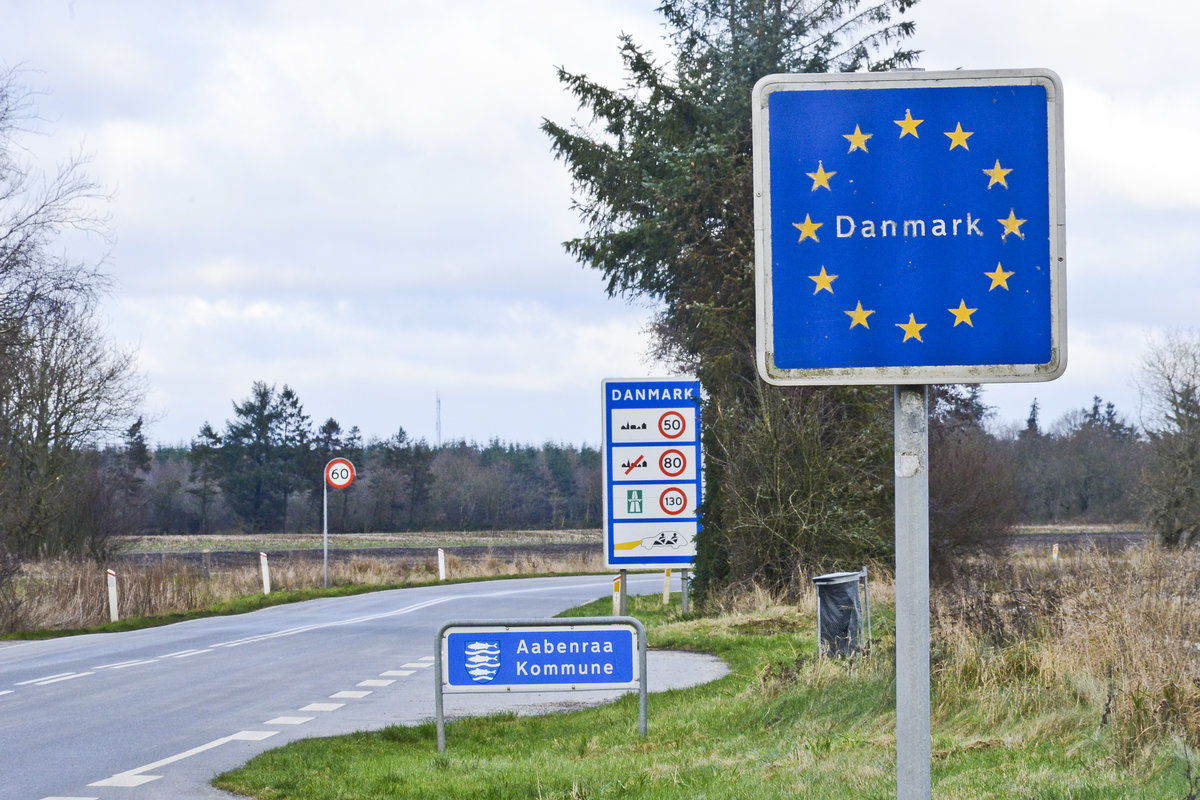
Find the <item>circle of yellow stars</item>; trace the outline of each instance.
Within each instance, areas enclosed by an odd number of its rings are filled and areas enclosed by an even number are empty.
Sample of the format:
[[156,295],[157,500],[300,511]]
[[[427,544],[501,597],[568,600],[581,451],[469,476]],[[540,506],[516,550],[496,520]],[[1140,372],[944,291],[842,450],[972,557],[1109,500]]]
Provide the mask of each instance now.
[[[920,127],[926,120],[913,117],[911,109],[905,109],[904,118],[893,120],[899,128],[899,138],[920,139]],[[1008,190],[1008,176],[1015,170],[1003,166],[997,157],[993,167],[981,170],[989,179],[987,188],[990,192],[996,185]],[[964,130],[961,121],[956,121],[955,130],[942,132],[949,139],[949,150],[961,149],[970,152],[969,140],[976,132]],[[1008,217],[996,220],[1002,226],[1001,240],[1005,241],[1010,234],[1022,239],[1026,238],[1020,227],[1028,220],[1016,217],[1016,210],[1011,208]],[[869,153],[868,143],[875,133],[863,132],[857,123],[852,133],[842,134],[849,144],[848,155],[857,151]],[[831,180],[838,172],[825,170],[823,162],[819,160],[816,171],[805,173],[812,181],[811,192],[821,189],[832,191]],[[959,306],[946,309],[953,317],[952,329],[962,324],[973,328],[972,316],[979,310],[967,306],[965,298],[960,298]],[[908,321],[894,324],[903,332],[902,342],[913,340],[924,342],[921,332],[929,324],[917,321],[911,312]],[[989,292],[999,289],[1009,291],[1008,280],[1016,274],[997,263],[995,270],[983,273],[990,281]],[[856,302],[856,308],[842,312],[850,318],[850,329],[860,327],[870,330],[869,317],[877,312],[872,309],[864,309],[860,300]],[[839,276],[828,272],[823,264],[818,274],[808,276],[815,284],[813,296],[825,291],[834,296],[833,283]],[[791,224],[800,231],[799,244],[809,240],[820,242],[818,231],[824,223],[814,222],[807,213],[803,222]]]

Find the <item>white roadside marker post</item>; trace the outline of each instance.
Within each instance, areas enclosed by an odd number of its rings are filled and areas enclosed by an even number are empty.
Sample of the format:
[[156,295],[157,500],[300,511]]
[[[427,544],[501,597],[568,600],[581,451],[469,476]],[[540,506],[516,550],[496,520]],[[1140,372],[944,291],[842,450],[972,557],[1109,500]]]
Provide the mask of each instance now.
[[261,569],[263,592],[265,596],[271,594],[271,587],[267,553],[260,551],[260,565]]
[[618,575],[613,578],[613,616],[621,616],[621,612],[620,608],[621,602],[622,578],[624,571],[621,571]]
[[110,616],[110,621],[115,622],[119,620],[117,577],[114,570],[108,568],[107,573],[107,579],[108,597]]
[[663,598],[663,605],[669,605],[671,593],[670,583],[671,575],[671,568],[666,568],[664,575]]
[[440,581],[445,581],[447,577],[446,570],[446,560],[444,548],[438,548],[437,552],[438,562],[438,572]]

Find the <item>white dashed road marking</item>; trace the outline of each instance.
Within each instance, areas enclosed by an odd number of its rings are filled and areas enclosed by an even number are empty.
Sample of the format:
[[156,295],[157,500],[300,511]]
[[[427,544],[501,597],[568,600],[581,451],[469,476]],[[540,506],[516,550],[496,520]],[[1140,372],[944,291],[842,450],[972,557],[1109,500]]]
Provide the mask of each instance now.
[[299,709],[300,711],[309,712],[327,712],[336,710],[341,708],[346,704],[342,703],[313,703]]
[[312,721],[315,717],[286,716],[282,716],[266,721],[265,725],[300,725]]
[[389,670],[381,673],[381,676],[386,677],[406,677],[415,674],[415,670]]
[[395,683],[395,680],[385,679],[371,679],[362,681],[355,685],[359,687],[385,687]]
[[360,699],[372,693],[371,691],[341,691],[329,696],[332,699]]

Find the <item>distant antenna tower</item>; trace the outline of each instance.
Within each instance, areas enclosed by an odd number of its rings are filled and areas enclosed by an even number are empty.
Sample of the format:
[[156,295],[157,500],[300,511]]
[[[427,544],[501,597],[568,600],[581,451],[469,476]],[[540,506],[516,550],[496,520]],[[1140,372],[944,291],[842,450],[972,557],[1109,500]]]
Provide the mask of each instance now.
[[441,406],[440,393],[436,393],[436,437],[437,447],[440,449],[442,442],[441,417]]

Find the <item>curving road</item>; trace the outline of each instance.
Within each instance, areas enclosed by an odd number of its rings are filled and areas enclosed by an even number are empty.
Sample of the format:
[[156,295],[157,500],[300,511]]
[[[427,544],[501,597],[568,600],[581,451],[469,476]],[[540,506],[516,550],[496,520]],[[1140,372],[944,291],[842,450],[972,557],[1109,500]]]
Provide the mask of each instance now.
[[[127,633],[90,635],[35,642],[0,643],[0,797],[16,800],[74,799],[133,800],[230,797],[207,785],[213,775],[240,765],[255,754],[298,738],[330,735],[428,719],[433,716],[433,639],[439,626],[449,619],[542,617],[611,594],[611,577],[601,576],[509,580],[398,590],[276,607],[245,615],[198,620]],[[662,574],[630,575],[630,593],[662,591]]]

